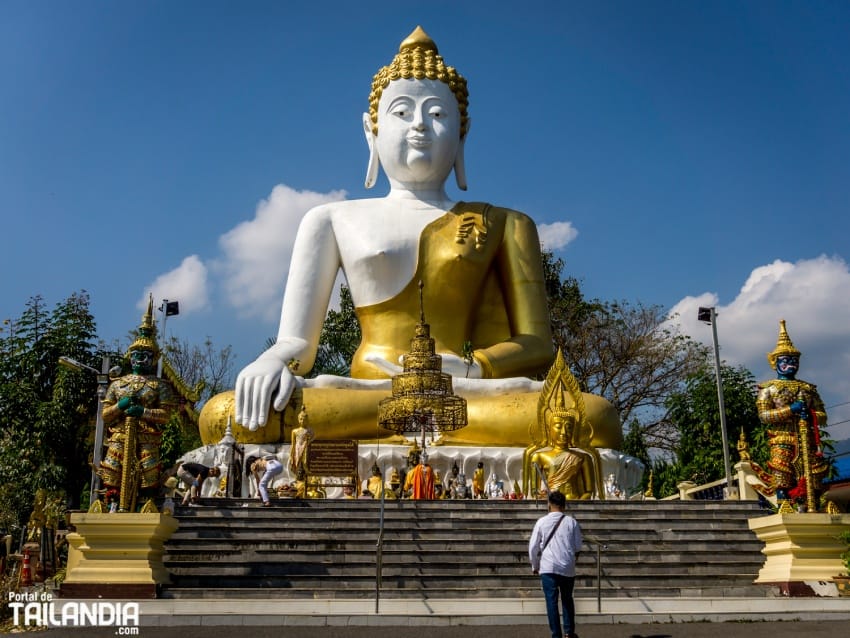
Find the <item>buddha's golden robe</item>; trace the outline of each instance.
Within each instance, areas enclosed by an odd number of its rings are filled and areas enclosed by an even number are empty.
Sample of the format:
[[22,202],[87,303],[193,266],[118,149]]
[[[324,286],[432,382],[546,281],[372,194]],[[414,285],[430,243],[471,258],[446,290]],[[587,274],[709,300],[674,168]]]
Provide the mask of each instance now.
[[548,486],[551,491],[561,491],[569,499],[576,499],[589,498],[591,493],[590,487],[586,483],[585,476],[584,459],[579,455],[567,450],[558,452],[549,462],[547,477]]
[[351,376],[355,378],[386,378],[387,374],[364,360],[370,355],[395,363],[409,350],[415,327],[420,320],[419,282],[423,282],[423,307],[438,352],[461,355],[464,341],[471,341],[485,378],[500,378],[534,375],[544,370],[552,361],[553,351],[538,235],[533,221],[522,213],[481,203],[459,203],[442,217],[429,224],[423,232],[415,274],[400,294],[384,302],[356,309],[362,332],[362,341],[352,361]]
[[[416,269],[410,281],[397,296],[380,303],[355,309],[362,330],[362,341],[352,360],[351,377],[358,379],[386,379],[388,374],[365,359],[375,355],[394,364],[409,350],[414,328],[420,319],[419,280],[423,282],[424,313],[439,352],[461,355],[464,341],[471,341],[485,379],[532,376],[549,367],[554,356],[538,235],[535,223],[523,213],[482,203],[459,203],[423,230]],[[468,397],[468,426],[443,437],[447,444],[524,447],[528,444],[528,425],[536,419],[538,391]],[[388,395],[388,390],[304,387],[303,402],[310,410],[311,422],[318,438],[343,438],[367,440],[391,434],[377,427],[377,404]],[[594,430],[593,446],[620,449],[622,434],[618,416],[612,405],[599,396],[585,394],[585,405]],[[232,414],[233,392],[212,398],[202,412],[200,428],[204,443],[215,442],[223,436],[228,413]],[[242,442],[267,443],[282,440],[295,424],[298,406],[290,404],[282,418],[272,411],[266,427],[252,433],[240,427],[234,436]]]

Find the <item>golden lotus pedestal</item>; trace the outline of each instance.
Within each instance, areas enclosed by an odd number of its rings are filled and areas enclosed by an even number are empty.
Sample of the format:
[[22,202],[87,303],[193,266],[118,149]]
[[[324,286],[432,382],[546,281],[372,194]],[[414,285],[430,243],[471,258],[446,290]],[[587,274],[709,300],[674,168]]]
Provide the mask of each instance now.
[[789,513],[749,519],[749,527],[765,545],[762,551],[767,557],[755,583],[778,585],[784,596],[838,595],[831,579],[844,571],[840,555],[846,547],[836,537],[842,532],[850,529],[850,514]]
[[159,585],[170,583],[170,577],[163,563],[164,544],[180,525],[175,518],[167,514],[127,513],[74,513],[70,519],[77,532],[68,534],[69,548],[67,575],[61,586],[60,595],[64,598],[136,598],[156,598]]

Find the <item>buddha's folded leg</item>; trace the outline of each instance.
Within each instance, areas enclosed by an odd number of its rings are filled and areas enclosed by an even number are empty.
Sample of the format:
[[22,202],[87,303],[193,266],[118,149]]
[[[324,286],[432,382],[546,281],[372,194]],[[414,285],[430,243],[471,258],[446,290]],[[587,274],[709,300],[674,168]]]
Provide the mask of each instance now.
[[[234,434],[240,442],[265,443],[288,442],[292,429],[297,427],[297,416],[303,401],[310,415],[310,424],[319,439],[385,440],[394,433],[379,427],[377,421],[378,403],[389,396],[387,389],[361,389],[318,387],[305,387],[290,403],[284,413],[273,412],[266,427],[253,432],[234,426]],[[468,426],[456,431],[443,433],[444,444],[502,447],[526,447],[530,444],[529,427],[537,418],[538,392],[522,392],[492,396],[475,395],[467,398]],[[622,433],[616,411],[608,401],[595,395],[584,394],[584,400],[588,418],[594,430],[591,446],[618,449],[622,446]],[[211,399],[201,418],[201,435],[204,443],[215,443],[223,436],[228,414],[232,416],[233,392],[226,392]]]

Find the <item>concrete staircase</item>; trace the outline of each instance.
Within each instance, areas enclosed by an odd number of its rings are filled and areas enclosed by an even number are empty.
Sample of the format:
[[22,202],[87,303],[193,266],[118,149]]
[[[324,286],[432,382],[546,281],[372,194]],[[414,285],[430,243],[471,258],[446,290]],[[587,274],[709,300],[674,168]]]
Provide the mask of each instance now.
[[[165,563],[174,583],[163,587],[162,597],[175,599],[338,598],[374,598],[376,587],[376,549],[381,503],[369,500],[275,500],[271,508],[261,508],[256,501],[208,499],[203,507],[178,508],[179,529],[166,545]],[[585,536],[601,542],[601,585],[603,597],[765,597],[777,594],[773,589],[752,584],[763,562],[762,545],[749,530],[746,519],[766,514],[755,502],[667,501],[624,502],[569,502],[567,511],[579,520]],[[385,502],[381,598],[510,598],[539,597],[539,579],[530,573],[526,546],[535,520],[546,512],[543,501],[404,501]],[[579,560],[576,597],[596,597],[597,591],[596,547],[588,543]]]

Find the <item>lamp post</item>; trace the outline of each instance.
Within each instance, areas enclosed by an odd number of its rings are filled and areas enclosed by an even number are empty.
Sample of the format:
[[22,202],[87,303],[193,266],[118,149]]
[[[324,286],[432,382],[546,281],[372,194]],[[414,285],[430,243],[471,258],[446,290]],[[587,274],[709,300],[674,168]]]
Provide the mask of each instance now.
[[92,463],[92,473],[90,485],[90,506],[94,501],[96,492],[99,482],[97,471],[100,465],[102,453],[104,428],[102,406],[109,382],[109,376],[110,356],[103,355],[100,373],[94,368],[84,364],[70,357],[64,356],[59,357],[59,363],[67,368],[80,371],[87,371],[96,375],[98,385],[97,392],[98,401],[97,405],[95,438]]
[[712,326],[714,357],[717,389],[720,417],[724,465],[726,480],[726,487],[724,491],[724,498],[737,498],[738,491],[732,484],[731,468],[728,443],[726,418],[721,373],[717,332],[715,307],[700,307],[698,311],[698,320],[708,323]]
[[[166,322],[168,317],[179,315],[179,301],[170,301],[164,298],[159,308],[159,309],[162,314],[161,324],[162,342],[161,340],[163,351],[166,347]],[[163,357],[160,357],[157,368],[157,377],[162,378],[163,362]]]

